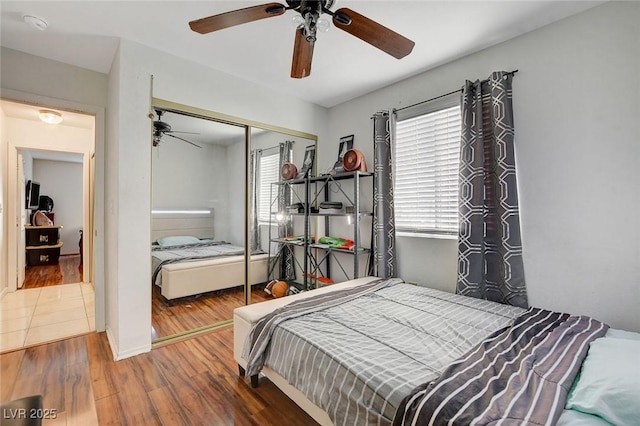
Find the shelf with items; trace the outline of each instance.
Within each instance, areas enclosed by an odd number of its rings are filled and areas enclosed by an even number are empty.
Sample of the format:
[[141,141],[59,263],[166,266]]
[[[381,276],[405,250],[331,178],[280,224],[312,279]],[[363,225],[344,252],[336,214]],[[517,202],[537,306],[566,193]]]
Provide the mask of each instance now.
[[[362,232],[363,228],[363,219],[373,217],[373,212],[363,209],[362,199],[364,194],[362,187],[363,178],[370,178],[372,184],[374,173],[356,171],[340,173],[333,175],[323,175],[309,180],[316,183],[314,202],[319,203],[336,204],[336,197],[341,197],[343,206],[340,213],[334,212],[330,213],[319,211],[318,216],[324,217],[324,235],[332,235],[335,228],[348,230],[349,234],[348,238],[351,242],[348,249],[333,246],[327,247],[323,244],[316,248],[326,251],[318,264],[325,265],[325,275],[337,279],[331,270],[332,265],[336,265],[342,273],[344,279],[352,279],[360,277],[363,273],[361,267],[363,254],[370,255],[372,251],[363,244]],[[348,262],[353,262],[353,273],[348,274],[344,264],[347,260],[340,260],[342,255],[350,255]],[[348,223],[340,225],[340,217],[346,218]],[[373,201],[373,187],[371,187],[371,204]],[[364,273],[366,273],[370,262],[367,263]],[[370,234],[372,224],[367,229]],[[323,242],[320,237],[318,243]],[[353,188],[347,188],[350,184]]]
[[[362,275],[361,265],[370,266],[371,248],[364,247],[362,235],[363,219],[373,217],[372,211],[362,211],[361,198],[361,178],[373,177],[373,173],[356,171],[272,183],[269,234],[269,256],[274,266],[270,267],[269,279],[283,279],[283,273],[275,274],[275,265],[283,260],[285,255],[296,260],[288,262],[295,265],[294,277],[289,276],[287,281],[295,281],[301,273],[303,288],[308,289],[332,283],[331,266],[336,264],[345,279],[357,278]],[[343,232],[349,234],[348,238],[341,239],[327,236],[317,237],[319,235],[331,235],[331,230],[340,227],[337,223],[331,224],[339,218],[347,218],[346,224],[342,226]],[[332,193],[339,193],[344,201],[331,201]],[[353,273],[348,273],[346,263],[353,262]],[[344,189],[342,184],[348,182],[353,185],[353,189]],[[273,236],[272,231],[278,226],[278,236]],[[367,263],[362,261],[362,255],[367,255]],[[350,255],[349,260],[340,257],[343,255]],[[323,212],[323,206],[329,207]],[[283,233],[283,228],[289,231]],[[277,245],[272,250],[272,244]]]
[[[305,253],[310,242],[309,235],[308,178],[273,182],[270,188],[269,240],[268,253],[269,259],[268,280],[284,280],[299,290],[308,290],[307,270],[308,262]],[[302,253],[298,247],[303,247]]]

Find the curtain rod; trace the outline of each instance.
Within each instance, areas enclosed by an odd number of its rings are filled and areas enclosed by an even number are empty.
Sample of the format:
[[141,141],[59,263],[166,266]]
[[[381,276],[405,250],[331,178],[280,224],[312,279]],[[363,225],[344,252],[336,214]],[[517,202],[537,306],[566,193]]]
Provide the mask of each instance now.
[[280,146],[278,145],[270,147],[267,148],[259,149],[257,150],[261,152],[262,152],[280,148]]
[[[279,149],[282,142],[281,144],[272,146],[267,148],[260,149],[256,149],[261,152],[270,150],[275,149]],[[286,141],[293,144],[296,142],[294,141]]]
[[[395,109],[393,109],[394,112],[401,111],[410,108],[442,98],[462,91],[462,88],[427,100],[426,100],[407,106],[401,108]],[[505,75],[515,75],[518,71],[517,69],[512,71],[505,73]],[[489,81],[489,79],[485,79],[487,80],[482,80],[481,83],[484,83]]]

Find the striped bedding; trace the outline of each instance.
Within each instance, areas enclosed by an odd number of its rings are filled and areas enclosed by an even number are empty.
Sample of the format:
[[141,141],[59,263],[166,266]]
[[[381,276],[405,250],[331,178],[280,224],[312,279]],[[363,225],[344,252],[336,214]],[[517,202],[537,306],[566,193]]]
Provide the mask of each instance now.
[[223,256],[230,256],[243,255],[245,250],[241,247],[232,245],[223,241],[207,241],[201,243],[160,247],[161,246],[152,247],[152,282],[161,287],[161,282],[162,274],[160,273],[163,265],[172,263],[215,258]]
[[461,357],[493,332],[510,324],[524,309],[461,296],[407,284],[398,279],[373,281],[364,291],[357,288],[329,293],[327,299],[320,301],[315,297],[294,302],[261,320],[247,339],[244,358],[248,360],[247,375],[255,374],[264,365],[275,371],[303,393],[309,400],[327,412],[335,425],[375,424],[390,425],[404,397],[422,383],[434,380],[441,375],[450,363]]
[[589,347],[589,343],[606,333],[608,326],[589,317],[577,317],[535,308],[531,308],[515,321],[513,325],[491,335],[466,356],[451,364],[437,381],[423,384],[404,400],[394,419],[394,425],[485,425],[489,424],[554,425],[562,413],[567,395]]

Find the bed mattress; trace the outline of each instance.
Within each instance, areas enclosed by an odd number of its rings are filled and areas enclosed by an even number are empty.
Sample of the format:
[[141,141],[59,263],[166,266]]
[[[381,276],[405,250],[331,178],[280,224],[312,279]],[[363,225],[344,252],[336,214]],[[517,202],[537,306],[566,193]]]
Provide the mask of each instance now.
[[300,390],[311,402],[326,411],[335,425],[369,424],[390,424],[402,399],[420,384],[437,378],[451,362],[459,358],[491,333],[510,324],[524,309],[466,297],[404,283],[400,280],[391,280],[384,287],[344,303],[283,321],[273,331],[268,349],[264,355],[264,365],[283,377],[294,387]]
[[162,283],[161,269],[165,265],[183,262],[189,262],[210,259],[215,259],[234,256],[244,256],[244,248],[220,241],[211,241],[201,243],[176,246],[160,247],[152,247],[152,282],[160,287]]

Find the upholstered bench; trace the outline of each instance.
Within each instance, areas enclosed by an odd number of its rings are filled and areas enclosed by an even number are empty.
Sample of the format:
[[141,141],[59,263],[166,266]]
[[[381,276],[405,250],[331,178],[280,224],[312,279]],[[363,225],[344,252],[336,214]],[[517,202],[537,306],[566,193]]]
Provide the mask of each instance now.
[[[319,294],[323,294],[367,283],[378,278],[374,277],[365,277],[327,286],[293,295],[253,304],[234,309],[233,321],[234,333],[234,358],[238,364],[239,368],[239,374],[244,377],[247,362],[242,358],[242,354],[245,341],[253,325],[262,318],[276,309],[281,307],[294,301],[304,299]],[[257,385],[257,376],[251,378],[253,386]]]

